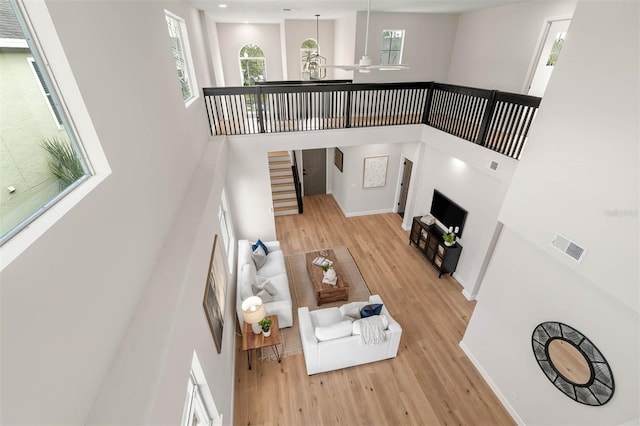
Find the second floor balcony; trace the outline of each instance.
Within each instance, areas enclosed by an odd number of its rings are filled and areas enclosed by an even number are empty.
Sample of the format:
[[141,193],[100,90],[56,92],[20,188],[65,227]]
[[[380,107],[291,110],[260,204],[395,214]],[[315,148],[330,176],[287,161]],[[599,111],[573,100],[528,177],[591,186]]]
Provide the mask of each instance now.
[[527,139],[528,133],[542,98],[511,93],[430,82],[374,83],[355,84],[350,81],[325,81],[321,82],[275,82],[246,87],[204,88],[205,103],[212,135],[238,135],[396,125],[421,124],[430,126],[513,158],[519,159]]

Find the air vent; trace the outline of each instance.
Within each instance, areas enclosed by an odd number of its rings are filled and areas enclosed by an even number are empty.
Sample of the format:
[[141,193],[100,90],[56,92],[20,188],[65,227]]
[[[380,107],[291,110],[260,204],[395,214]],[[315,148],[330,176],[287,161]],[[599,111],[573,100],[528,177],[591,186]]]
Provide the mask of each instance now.
[[498,169],[499,163],[495,161],[491,161],[490,164],[489,168],[492,170],[496,171]]
[[582,247],[565,236],[557,233],[552,241],[552,246],[559,250],[580,264],[586,253],[586,249]]

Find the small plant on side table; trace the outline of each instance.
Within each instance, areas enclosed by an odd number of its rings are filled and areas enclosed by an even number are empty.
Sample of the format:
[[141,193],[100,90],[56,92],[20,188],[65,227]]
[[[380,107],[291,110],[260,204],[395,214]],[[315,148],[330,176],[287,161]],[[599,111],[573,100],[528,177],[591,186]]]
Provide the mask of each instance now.
[[269,336],[271,332],[272,319],[266,318],[266,317],[261,320],[258,323],[262,329],[265,336]]

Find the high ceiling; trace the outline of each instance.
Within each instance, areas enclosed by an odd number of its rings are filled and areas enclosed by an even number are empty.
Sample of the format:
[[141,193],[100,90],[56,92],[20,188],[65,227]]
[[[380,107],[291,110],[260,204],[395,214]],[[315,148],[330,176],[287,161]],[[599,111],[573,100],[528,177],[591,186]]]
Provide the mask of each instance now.
[[[217,22],[240,23],[274,23],[281,22],[287,19],[315,19],[315,14],[320,14],[320,19],[333,19],[344,16],[357,11],[367,11],[367,0],[187,0],[199,9],[207,11]],[[521,2],[525,0],[371,0],[371,12],[456,13]],[[223,9],[220,5],[227,5]]]

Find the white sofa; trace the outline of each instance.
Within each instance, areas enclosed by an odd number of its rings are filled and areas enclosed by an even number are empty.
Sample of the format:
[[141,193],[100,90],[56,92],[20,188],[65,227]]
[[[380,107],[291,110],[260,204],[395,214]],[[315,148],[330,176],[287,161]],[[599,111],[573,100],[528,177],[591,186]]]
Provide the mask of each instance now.
[[[378,295],[371,295],[368,303],[375,304],[383,304],[381,315],[386,317],[388,325],[385,331],[385,342],[380,344],[365,344],[361,335],[352,333],[352,329],[344,322],[349,321],[340,308],[334,307],[309,311],[308,307],[302,307],[298,309],[299,328],[301,337],[306,367],[308,375],[349,367],[372,362],[393,358],[397,355],[402,332],[402,328],[391,316]],[[320,340],[316,337],[317,327],[321,327],[324,332],[330,327],[335,327],[344,331],[346,325],[349,335],[328,340]]]
[[277,294],[273,295],[273,300],[264,303],[266,315],[277,315],[279,328],[291,327],[293,323],[292,304],[284,257],[279,241],[263,242],[268,250],[267,259],[264,265],[257,269],[252,257],[252,243],[247,240],[238,240],[237,286],[236,307],[239,322],[242,326],[243,322],[241,305],[243,300],[254,295],[252,285],[256,284],[256,277],[267,278],[277,290]]

